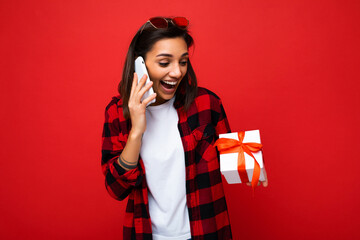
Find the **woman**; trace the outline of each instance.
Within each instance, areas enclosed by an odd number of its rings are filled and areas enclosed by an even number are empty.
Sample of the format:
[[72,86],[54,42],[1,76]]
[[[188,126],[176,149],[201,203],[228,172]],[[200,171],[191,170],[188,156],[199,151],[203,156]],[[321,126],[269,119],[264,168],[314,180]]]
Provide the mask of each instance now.
[[[218,239],[225,240],[232,239],[230,225],[219,166],[218,155],[213,145],[219,134],[230,132],[229,124],[220,99],[212,92],[204,88],[197,87],[197,80],[189,59],[188,49],[192,46],[193,40],[187,31],[188,20],[182,17],[172,18],[157,17],[149,20],[138,31],[130,44],[119,88],[120,96],[115,96],[106,108],[102,150],[102,170],[106,177],[105,184],[110,195],[118,200],[128,199],[123,228],[123,239],[157,239],[161,240],[208,239]],[[145,85],[146,77],[141,78],[140,83],[134,71],[134,61],[139,55],[144,58],[151,82]],[[151,86],[155,93],[141,101],[142,96]],[[145,106],[153,99],[157,101],[148,107]]]

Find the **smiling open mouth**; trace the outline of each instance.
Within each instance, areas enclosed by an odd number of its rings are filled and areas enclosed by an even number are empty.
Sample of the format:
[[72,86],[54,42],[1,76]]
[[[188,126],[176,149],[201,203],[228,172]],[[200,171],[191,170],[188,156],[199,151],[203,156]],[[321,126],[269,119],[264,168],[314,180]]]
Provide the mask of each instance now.
[[167,89],[171,89],[175,88],[175,87],[177,83],[176,81],[160,81],[161,85]]

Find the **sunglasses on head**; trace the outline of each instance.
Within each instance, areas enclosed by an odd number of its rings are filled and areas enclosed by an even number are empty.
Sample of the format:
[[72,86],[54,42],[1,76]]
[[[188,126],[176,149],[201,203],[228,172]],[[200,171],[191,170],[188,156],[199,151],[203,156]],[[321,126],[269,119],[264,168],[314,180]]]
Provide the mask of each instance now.
[[[189,22],[185,17],[176,17],[168,19],[161,17],[152,17],[154,18],[150,18],[146,23],[150,23],[154,28],[159,29],[164,29],[168,28],[168,21],[171,21],[172,24],[181,29],[187,29]],[[141,28],[140,34],[141,34],[146,25],[145,23],[142,29]]]

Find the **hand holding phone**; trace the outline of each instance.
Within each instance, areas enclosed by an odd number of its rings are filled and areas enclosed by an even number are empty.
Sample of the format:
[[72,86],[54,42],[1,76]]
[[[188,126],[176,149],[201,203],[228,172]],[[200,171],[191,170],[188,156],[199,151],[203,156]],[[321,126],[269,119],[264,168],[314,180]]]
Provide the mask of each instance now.
[[[138,77],[138,83],[145,73],[147,75],[147,79],[145,85],[151,81],[148,73],[147,70],[144,59],[140,56],[136,58],[135,63],[135,72],[137,73]],[[141,99],[141,101],[142,101],[154,93],[152,86],[148,91],[147,90]],[[154,99],[148,103],[147,106],[155,102],[156,100]]]

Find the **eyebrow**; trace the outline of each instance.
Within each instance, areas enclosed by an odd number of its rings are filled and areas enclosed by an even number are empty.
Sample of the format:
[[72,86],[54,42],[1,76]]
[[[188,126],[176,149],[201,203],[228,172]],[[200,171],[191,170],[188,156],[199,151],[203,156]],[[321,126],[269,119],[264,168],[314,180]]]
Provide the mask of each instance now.
[[[155,57],[161,57],[162,56],[169,57],[173,57],[173,55],[172,54],[162,53],[160,54],[159,54]],[[182,54],[181,57],[188,56],[189,55],[187,51],[186,53]]]

